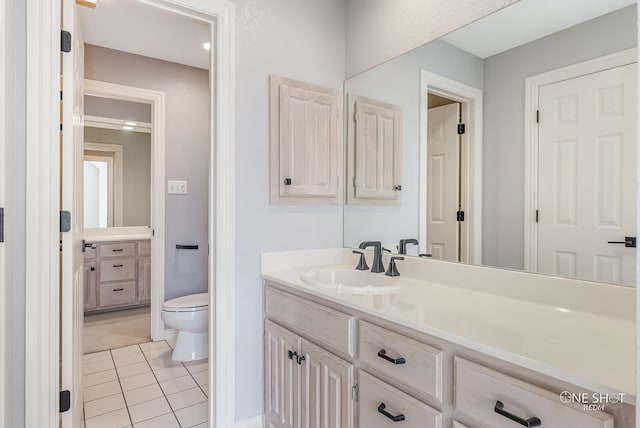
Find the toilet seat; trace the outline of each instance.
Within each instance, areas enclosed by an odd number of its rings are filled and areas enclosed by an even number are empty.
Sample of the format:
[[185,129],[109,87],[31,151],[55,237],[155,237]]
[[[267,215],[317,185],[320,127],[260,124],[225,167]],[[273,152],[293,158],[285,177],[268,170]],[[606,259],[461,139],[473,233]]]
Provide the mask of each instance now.
[[172,312],[195,312],[208,310],[208,299],[209,297],[208,293],[200,293],[180,297],[166,301],[163,305],[163,311]]

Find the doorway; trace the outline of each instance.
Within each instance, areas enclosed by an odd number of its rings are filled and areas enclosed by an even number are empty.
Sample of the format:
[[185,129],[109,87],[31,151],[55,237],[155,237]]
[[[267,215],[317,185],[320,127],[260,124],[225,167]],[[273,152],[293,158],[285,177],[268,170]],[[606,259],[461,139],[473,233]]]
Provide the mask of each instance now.
[[634,200],[637,189],[636,177],[637,139],[636,111],[637,69],[634,49],[528,78],[526,82],[528,99],[526,112],[528,120],[526,170],[532,175],[526,175],[525,224],[525,268],[536,272],[632,286],[636,284],[636,208]]
[[[25,401],[30,404],[26,417],[26,426],[53,427],[59,424],[59,402],[52,397],[58,397],[61,385],[74,398],[79,392],[70,376],[59,376],[58,354],[69,355],[69,345],[60,345],[59,271],[59,212],[60,196],[58,192],[59,170],[59,147],[57,143],[60,115],[60,96],[61,84],[59,76],[61,61],[68,62],[69,55],[60,53],[60,4],[51,4],[41,8],[28,8],[27,23],[31,36],[27,41],[27,115],[27,130],[26,148],[29,158],[26,173],[30,178],[25,197],[28,214],[26,218],[27,245],[35,249],[30,260],[34,268],[26,274],[26,298],[32,303],[25,310],[29,355],[25,362],[26,372]],[[204,4],[198,1],[165,1],[145,0],[144,3],[207,23],[211,27],[210,40],[213,53],[210,64],[215,73],[211,78],[211,85],[217,89],[211,96],[211,161],[214,171],[209,178],[210,197],[208,203],[210,210],[208,239],[217,250],[208,260],[211,277],[209,324],[210,340],[210,386],[209,419],[212,426],[231,426],[235,423],[234,412],[234,307],[235,252],[234,247],[234,194],[235,172],[233,131],[234,127],[234,4],[223,0],[208,1]],[[74,32],[73,20],[66,19],[63,27]],[[64,280],[61,285],[63,296],[72,285]],[[61,116],[70,129],[71,117],[67,112]],[[66,249],[80,255],[80,244]],[[63,320],[63,330],[77,331]],[[226,287],[214,287],[223,283]]]
[[444,260],[480,263],[482,259],[481,249],[482,197],[482,91],[456,81],[426,71],[421,69],[420,102],[419,214],[419,251]]

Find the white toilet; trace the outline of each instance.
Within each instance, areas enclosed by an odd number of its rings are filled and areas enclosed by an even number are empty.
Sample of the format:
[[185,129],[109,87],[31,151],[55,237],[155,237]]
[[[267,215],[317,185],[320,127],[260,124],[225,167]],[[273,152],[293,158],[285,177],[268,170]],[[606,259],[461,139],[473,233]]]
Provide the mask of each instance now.
[[209,297],[208,293],[199,293],[180,297],[164,302],[162,312],[162,319],[167,326],[178,330],[178,334],[172,356],[172,359],[176,361],[191,361],[203,359],[208,357],[208,308]]

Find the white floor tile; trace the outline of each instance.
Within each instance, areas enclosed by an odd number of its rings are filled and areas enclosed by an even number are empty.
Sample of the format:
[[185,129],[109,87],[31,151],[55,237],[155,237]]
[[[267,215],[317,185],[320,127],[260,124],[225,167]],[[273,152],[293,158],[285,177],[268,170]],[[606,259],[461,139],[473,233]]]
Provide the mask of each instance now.
[[128,407],[131,418],[134,424],[142,421],[166,414],[171,413],[171,409],[164,396],[159,398]]
[[117,380],[117,377],[115,369],[112,369],[104,371],[90,374],[83,376],[82,385],[86,387]]
[[200,386],[208,383],[208,377],[209,373],[208,370],[207,370],[196,373],[193,373],[192,376]]
[[135,424],[133,428],[181,428],[174,414],[170,413],[161,416],[144,421]]
[[138,363],[146,361],[146,360],[142,352],[138,350],[137,352],[133,352],[128,354],[120,355],[114,355],[114,359],[116,367],[119,367]]
[[128,413],[126,409],[121,409],[116,411],[108,413],[92,418],[85,419],[86,428],[121,428],[130,426],[131,422]]
[[161,358],[170,357],[173,351],[167,344],[166,348],[162,348],[152,349],[144,352],[146,358],[149,360],[157,358]]
[[129,365],[117,367],[117,372],[120,379],[144,373],[152,371],[147,363],[148,362],[142,362]]
[[121,379],[120,381],[122,386],[123,391],[127,391],[149,385],[157,383],[156,379],[151,372],[141,374]]
[[204,402],[193,406],[178,410],[175,413],[182,427],[191,427],[208,421],[208,403]]
[[166,396],[171,407],[174,411],[200,403],[207,401],[207,396],[197,387],[172,394]]
[[84,363],[83,368],[83,374],[89,374],[104,371],[115,367],[113,361],[110,357],[109,359],[102,360],[90,363]]
[[177,367],[182,366],[182,363],[176,361],[172,361],[170,357],[164,357],[166,358],[162,358],[150,359],[148,362],[149,364],[153,370],[157,370],[162,368],[173,367]]
[[184,363],[185,366],[190,373],[197,373],[206,370],[208,370],[208,359],[203,359],[205,360],[201,360],[189,362]]
[[193,379],[191,376],[187,375],[176,378],[160,382],[161,387],[165,394],[169,395],[177,392],[192,388],[197,387],[197,383]]
[[139,388],[126,391],[124,393],[127,405],[130,406],[155,399],[164,396],[160,386],[156,383],[150,385]]
[[203,384],[205,385],[200,385],[200,387],[205,395],[208,397],[208,390],[209,384]]
[[141,348],[136,344],[137,345],[132,345],[115,349],[112,349],[111,352],[114,357],[128,355],[128,354],[141,352]]
[[162,381],[182,376],[189,374],[187,370],[182,366],[178,366],[176,367],[172,367],[159,369],[154,371],[156,377],[157,377],[158,381]]
[[147,351],[153,349],[162,348],[166,346],[168,346],[167,342],[163,340],[159,340],[161,341],[143,343],[139,345],[142,351]]
[[99,352],[88,354],[83,355],[83,362],[84,364],[97,362],[98,361],[107,360],[111,360],[112,359],[111,354],[109,351],[101,351],[103,352]]
[[192,427],[193,428],[209,428],[208,422],[204,422],[206,423],[199,424]]
[[122,393],[112,395],[85,403],[84,407],[85,409],[85,414],[87,418],[90,418],[121,409],[126,408],[126,405]]
[[87,402],[115,394],[120,393],[121,391],[120,383],[116,380],[92,386],[84,387],[83,390],[83,398],[85,402]]

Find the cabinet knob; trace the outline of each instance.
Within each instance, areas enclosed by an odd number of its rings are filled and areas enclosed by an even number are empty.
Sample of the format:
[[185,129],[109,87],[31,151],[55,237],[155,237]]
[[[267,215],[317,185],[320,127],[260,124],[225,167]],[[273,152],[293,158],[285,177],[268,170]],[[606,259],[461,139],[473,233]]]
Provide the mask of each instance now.
[[285,178],[284,180],[284,184],[287,185],[292,185],[292,179],[290,178]]

